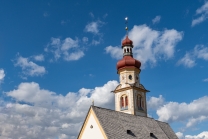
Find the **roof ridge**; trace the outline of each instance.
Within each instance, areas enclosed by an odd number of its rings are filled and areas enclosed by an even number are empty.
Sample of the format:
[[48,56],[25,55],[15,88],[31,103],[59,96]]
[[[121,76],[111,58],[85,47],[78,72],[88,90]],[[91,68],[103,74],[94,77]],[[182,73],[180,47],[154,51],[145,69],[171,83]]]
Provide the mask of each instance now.
[[[155,121],[155,119],[151,117],[147,117],[138,115],[134,115],[127,113],[122,112],[113,110],[112,109],[104,108],[96,106],[90,106],[93,107],[100,109],[103,109],[111,111],[118,113],[120,113],[133,116],[146,118],[150,119],[154,119]],[[166,122],[159,121],[159,122],[166,123]],[[157,119],[157,121],[158,121],[158,120]]]

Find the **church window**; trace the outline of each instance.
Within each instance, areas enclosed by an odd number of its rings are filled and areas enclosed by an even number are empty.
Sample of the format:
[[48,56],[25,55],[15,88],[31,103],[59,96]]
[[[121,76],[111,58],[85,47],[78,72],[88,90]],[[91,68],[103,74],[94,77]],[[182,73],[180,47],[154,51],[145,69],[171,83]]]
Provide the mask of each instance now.
[[129,52],[129,48],[127,48],[127,52]]
[[124,99],[125,98],[121,97],[121,107],[124,107]]
[[144,103],[141,96],[139,95],[137,95],[137,106],[139,110],[143,110],[144,106]]
[[132,75],[129,75],[129,79],[132,80]]
[[125,100],[125,104],[128,108],[128,97],[126,95]]
[[128,108],[128,96],[126,95],[122,95],[124,96],[121,96],[120,100],[121,106],[121,110],[127,110]]

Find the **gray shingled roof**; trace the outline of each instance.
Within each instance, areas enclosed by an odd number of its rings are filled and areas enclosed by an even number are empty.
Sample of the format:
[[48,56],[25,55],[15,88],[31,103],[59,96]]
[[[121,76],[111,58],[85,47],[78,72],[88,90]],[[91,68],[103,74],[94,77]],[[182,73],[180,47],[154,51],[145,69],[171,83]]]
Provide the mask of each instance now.
[[[92,106],[92,108],[96,115],[100,123],[108,138],[109,139],[178,139],[178,138],[175,134],[171,128],[168,123],[158,121],[151,118],[133,115],[115,111],[98,107],[94,106]],[[129,133],[127,133],[127,130],[129,130]]]

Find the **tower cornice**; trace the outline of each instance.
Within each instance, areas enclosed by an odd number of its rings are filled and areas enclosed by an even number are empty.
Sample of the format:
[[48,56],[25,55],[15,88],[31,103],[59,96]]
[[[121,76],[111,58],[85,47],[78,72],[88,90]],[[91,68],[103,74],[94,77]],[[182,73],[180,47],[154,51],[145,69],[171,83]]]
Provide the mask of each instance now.
[[[125,91],[131,89],[137,90],[142,92],[146,92],[144,93],[149,92],[150,92],[150,91],[143,88],[138,87],[134,86],[128,86],[130,87],[126,87],[118,89],[117,88],[113,91],[111,92],[116,93],[117,93]],[[117,85],[117,87],[118,87],[118,86]]]
[[134,66],[126,66],[124,67],[119,69],[117,73],[119,74],[124,71],[132,71],[133,70],[139,73],[142,71]]

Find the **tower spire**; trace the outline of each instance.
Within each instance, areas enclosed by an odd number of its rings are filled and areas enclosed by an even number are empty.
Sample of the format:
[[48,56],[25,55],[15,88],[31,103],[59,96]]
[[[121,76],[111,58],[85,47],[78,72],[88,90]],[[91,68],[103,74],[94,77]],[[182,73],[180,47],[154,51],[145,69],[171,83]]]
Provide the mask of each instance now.
[[133,43],[128,37],[128,17],[126,17],[125,20],[126,28],[125,26],[126,33],[126,37],[122,42],[123,56],[129,56],[133,57],[132,49],[133,47]]

